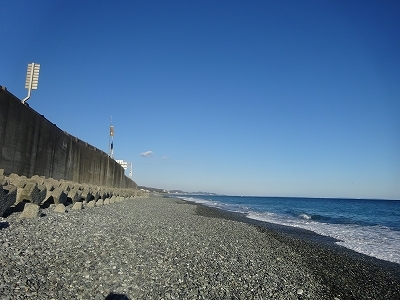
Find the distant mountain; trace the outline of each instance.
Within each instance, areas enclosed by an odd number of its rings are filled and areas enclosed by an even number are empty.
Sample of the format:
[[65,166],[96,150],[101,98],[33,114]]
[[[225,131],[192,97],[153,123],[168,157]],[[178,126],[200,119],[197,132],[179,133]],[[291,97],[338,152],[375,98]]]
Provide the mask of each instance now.
[[168,190],[157,188],[148,187],[142,186],[138,186],[139,189],[148,190],[146,191],[161,193],[175,194],[194,195],[219,195],[215,193],[205,192],[200,192],[202,191],[196,192],[187,192],[180,190]]
[[203,192],[199,191],[200,192],[192,192],[187,194],[198,195],[211,195],[216,196],[219,194],[207,192]]
[[179,190],[169,190],[169,193],[172,194],[176,194],[193,195],[219,195],[215,193],[205,192],[200,192],[202,191],[196,192],[186,192]]
[[180,190],[169,190],[169,193],[174,194],[186,194],[188,193]]
[[142,186],[138,186],[139,189],[146,190],[151,192],[164,193],[168,193],[168,190],[156,188]]

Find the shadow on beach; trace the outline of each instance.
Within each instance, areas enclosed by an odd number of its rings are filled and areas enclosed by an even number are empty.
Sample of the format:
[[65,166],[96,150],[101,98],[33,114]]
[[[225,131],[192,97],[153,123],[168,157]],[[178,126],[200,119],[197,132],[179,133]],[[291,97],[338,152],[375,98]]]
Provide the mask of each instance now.
[[9,223],[7,222],[0,222],[0,230],[3,229],[8,228],[9,227]]
[[124,294],[111,293],[103,300],[132,300]]

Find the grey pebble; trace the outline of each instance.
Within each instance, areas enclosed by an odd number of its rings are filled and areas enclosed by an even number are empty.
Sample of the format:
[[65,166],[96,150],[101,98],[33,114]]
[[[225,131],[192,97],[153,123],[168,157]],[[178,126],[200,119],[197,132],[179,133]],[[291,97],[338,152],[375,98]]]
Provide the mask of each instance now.
[[94,209],[71,210],[66,214],[55,213],[52,208],[44,209],[45,217],[20,220],[17,214],[8,216],[9,227],[0,229],[0,241],[4,241],[0,257],[0,299],[105,299],[109,295],[118,295],[122,299],[289,299],[295,290],[300,299],[332,299],[329,291],[311,271],[301,257],[285,244],[270,236],[260,233],[255,226],[221,218],[213,218],[196,214],[196,206],[184,203],[178,199],[154,198],[136,198],[98,207]]

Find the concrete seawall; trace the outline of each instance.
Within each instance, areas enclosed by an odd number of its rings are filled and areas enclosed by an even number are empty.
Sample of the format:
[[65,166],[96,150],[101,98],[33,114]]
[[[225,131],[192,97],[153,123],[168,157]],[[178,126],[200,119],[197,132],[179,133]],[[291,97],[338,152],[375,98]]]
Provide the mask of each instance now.
[[66,180],[84,184],[117,188],[137,188],[136,183],[124,175],[124,169],[104,152],[77,138],[61,130],[54,124],[28,106],[21,103],[19,99],[5,89],[0,89],[0,168],[4,170],[5,175],[15,173],[21,176],[31,177],[35,175],[61,180]]

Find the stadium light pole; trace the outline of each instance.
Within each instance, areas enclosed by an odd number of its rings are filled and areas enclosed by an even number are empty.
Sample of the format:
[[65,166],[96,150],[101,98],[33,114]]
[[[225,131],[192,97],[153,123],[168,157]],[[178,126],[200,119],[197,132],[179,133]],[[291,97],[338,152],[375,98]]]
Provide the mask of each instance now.
[[31,62],[33,63],[28,64],[26,78],[25,88],[28,89],[28,96],[21,101],[24,104],[30,98],[31,94],[31,90],[36,90],[38,86],[38,81],[40,68],[40,64],[38,64]]

